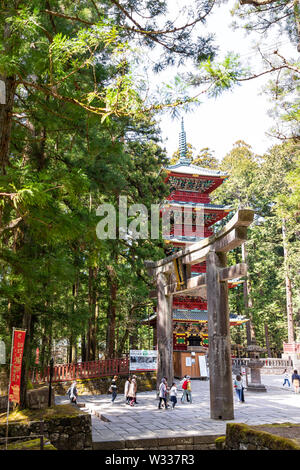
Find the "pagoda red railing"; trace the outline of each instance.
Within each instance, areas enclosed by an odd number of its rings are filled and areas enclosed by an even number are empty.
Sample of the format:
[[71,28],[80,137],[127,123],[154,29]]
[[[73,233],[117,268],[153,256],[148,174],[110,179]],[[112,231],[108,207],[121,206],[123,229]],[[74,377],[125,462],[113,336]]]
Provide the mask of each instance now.
[[[78,363],[74,363],[54,365],[52,381],[53,383],[73,380],[101,377],[115,375],[124,375],[129,373],[129,358],[122,358],[120,359],[112,359],[93,361]],[[30,378],[33,383],[41,383],[50,381],[50,365],[43,370],[34,369],[30,373]]]
[[210,199],[208,195],[209,194],[203,194],[203,193],[187,191],[175,190],[165,199],[172,201],[173,200],[181,201],[183,200],[186,202],[193,202],[198,203],[196,202],[203,203],[210,203]]

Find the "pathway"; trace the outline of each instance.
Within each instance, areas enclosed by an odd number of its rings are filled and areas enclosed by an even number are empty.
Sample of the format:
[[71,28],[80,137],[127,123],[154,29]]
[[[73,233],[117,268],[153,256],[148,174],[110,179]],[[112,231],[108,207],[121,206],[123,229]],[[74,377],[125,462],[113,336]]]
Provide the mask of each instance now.
[[[241,404],[235,402],[234,421],[219,421],[210,419],[209,390],[209,381],[192,380],[193,398],[193,404],[181,404],[179,400],[175,409],[161,410],[157,408],[158,403],[155,391],[138,393],[137,398],[138,404],[132,407],[125,404],[123,395],[119,394],[115,403],[111,405],[111,400],[109,395],[80,396],[79,403],[85,403],[85,410],[91,414],[92,422],[92,432],[93,442],[103,442],[146,438],[169,437],[203,435],[225,435],[227,422],[240,422],[252,425],[289,422],[300,424],[300,394],[296,395],[292,390],[282,387],[282,376],[262,376],[262,381],[267,387],[267,393],[245,392],[245,403]],[[67,397],[56,396],[56,403],[68,403]],[[178,392],[179,398],[182,392]]]

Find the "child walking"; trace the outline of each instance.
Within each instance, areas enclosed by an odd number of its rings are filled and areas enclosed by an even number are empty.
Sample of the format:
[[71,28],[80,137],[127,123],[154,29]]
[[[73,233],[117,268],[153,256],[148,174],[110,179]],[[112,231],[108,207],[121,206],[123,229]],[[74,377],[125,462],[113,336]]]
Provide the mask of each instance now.
[[285,369],[283,375],[284,380],[283,387],[284,387],[287,382],[288,386],[289,388],[290,386],[289,375],[287,371],[287,369]]
[[170,390],[170,400],[172,404],[172,409],[174,409],[177,402],[177,388],[176,383],[172,383],[172,386]]
[[117,396],[117,386],[116,382],[118,378],[117,376],[114,376],[111,383],[110,390],[112,394],[112,404],[114,404],[114,402]]

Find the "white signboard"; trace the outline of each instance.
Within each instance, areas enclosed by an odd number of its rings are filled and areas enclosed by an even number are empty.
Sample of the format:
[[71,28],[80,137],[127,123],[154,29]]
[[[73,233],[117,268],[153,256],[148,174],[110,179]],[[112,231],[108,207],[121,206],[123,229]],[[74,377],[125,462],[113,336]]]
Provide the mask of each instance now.
[[153,350],[130,350],[130,371],[146,371],[157,370],[157,351]]
[[199,360],[200,376],[203,377],[208,377],[208,372],[206,362],[206,356],[204,355],[200,356],[200,355],[198,356]]
[[192,364],[191,357],[186,357],[186,365],[187,367],[191,367]]
[[0,364],[5,364],[6,362],[6,350],[4,341],[0,340]]

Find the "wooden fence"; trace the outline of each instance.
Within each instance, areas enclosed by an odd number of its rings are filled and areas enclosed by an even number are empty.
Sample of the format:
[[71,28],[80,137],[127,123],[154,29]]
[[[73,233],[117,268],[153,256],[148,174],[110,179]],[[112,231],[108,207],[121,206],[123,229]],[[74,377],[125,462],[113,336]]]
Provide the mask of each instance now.
[[[124,375],[129,374],[129,358],[123,358],[119,359],[113,359],[76,363],[72,363],[59,365],[55,365],[53,369],[52,383],[81,379],[85,379],[117,375]],[[275,358],[261,358],[259,361],[264,362],[264,369],[271,369],[292,367],[293,364],[291,360],[287,360]],[[44,383],[50,381],[50,367],[46,367],[43,371],[35,369],[30,372],[30,378],[32,383]],[[233,367],[241,367],[246,366],[250,360],[249,358],[233,358],[232,363]]]
[[[84,379],[117,375],[124,375],[129,373],[129,358],[122,358],[120,359],[114,359],[102,360],[78,363],[73,363],[57,365],[53,366],[53,374],[52,381],[53,383],[80,379]],[[42,370],[35,369],[30,372],[30,378],[32,383],[41,383],[50,381],[50,368],[49,366]]]

